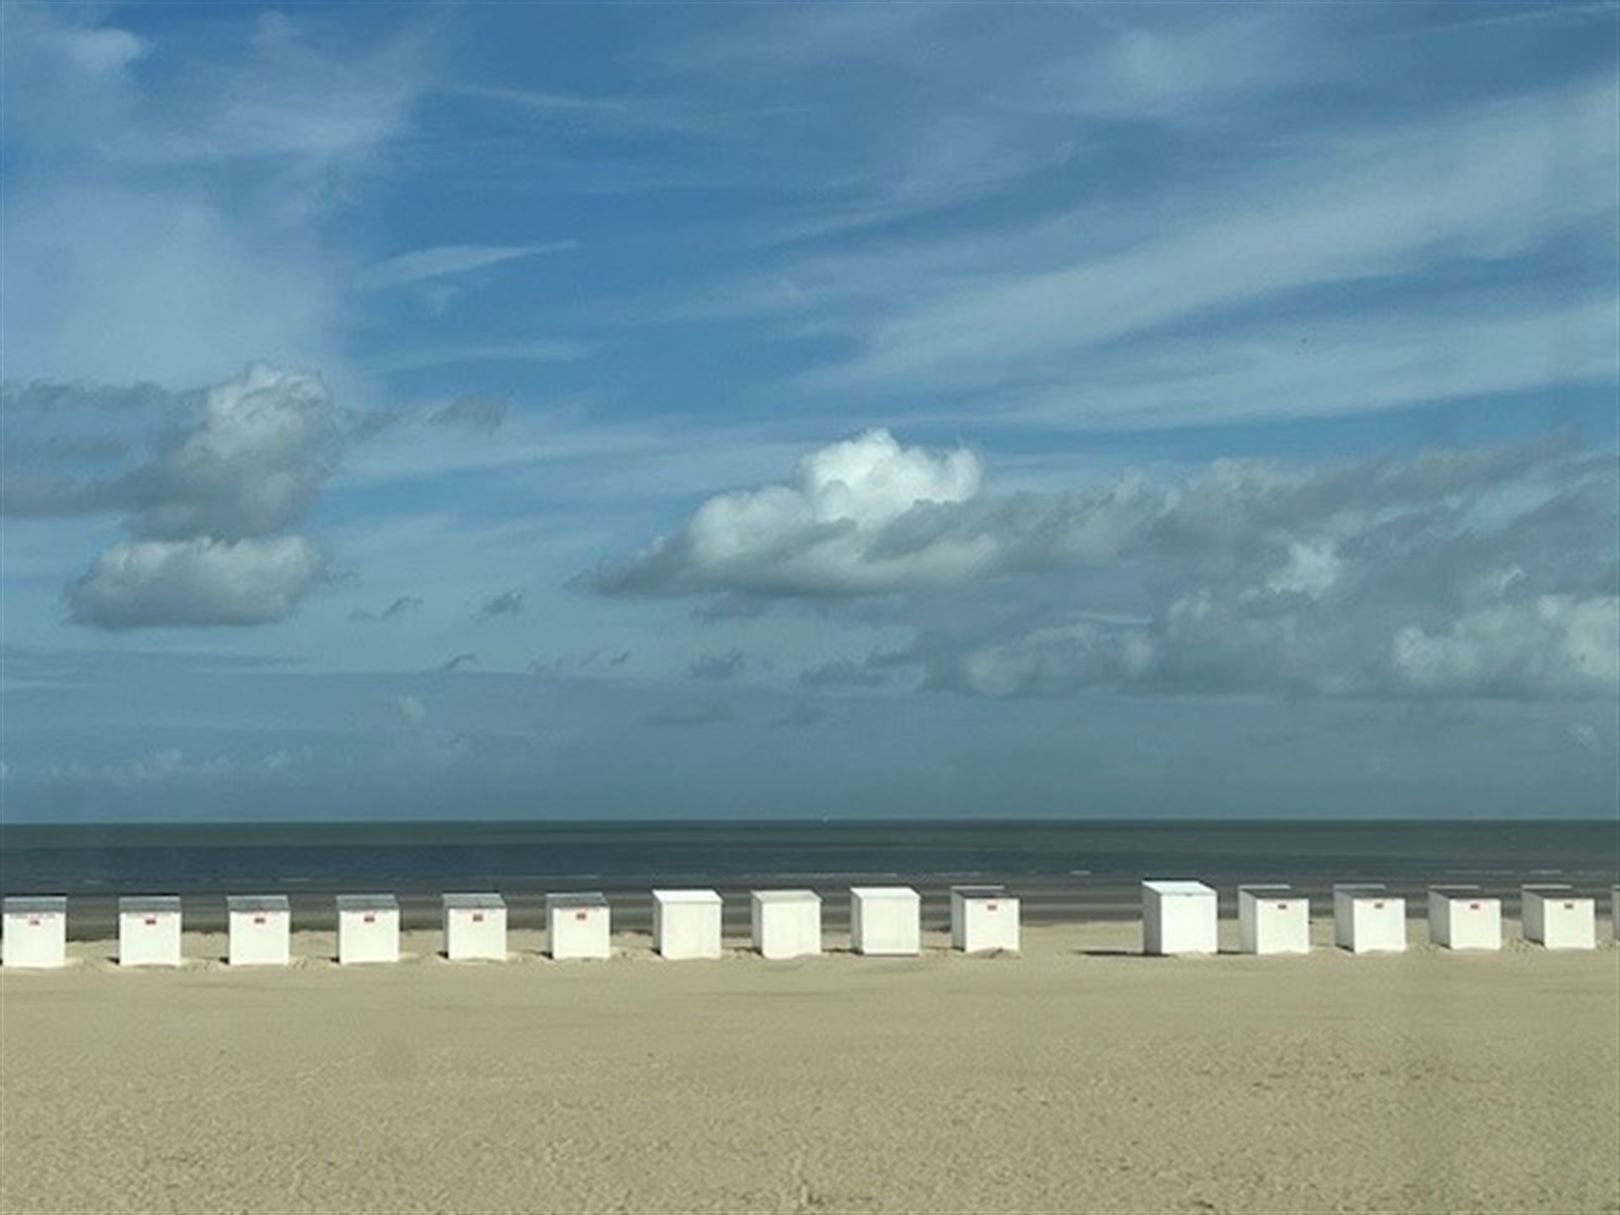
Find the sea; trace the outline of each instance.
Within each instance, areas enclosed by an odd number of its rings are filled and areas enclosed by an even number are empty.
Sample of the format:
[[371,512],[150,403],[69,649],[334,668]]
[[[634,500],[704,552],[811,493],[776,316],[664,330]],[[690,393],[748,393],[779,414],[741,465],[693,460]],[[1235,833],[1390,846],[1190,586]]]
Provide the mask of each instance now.
[[331,929],[334,894],[387,892],[399,896],[405,928],[428,928],[440,923],[439,895],[454,891],[496,891],[506,896],[513,928],[540,927],[545,893],[590,890],[609,895],[617,930],[649,931],[654,887],[716,887],[726,898],[727,932],[747,932],[748,891],[759,887],[812,888],[823,895],[825,921],[832,931],[844,926],[850,885],[905,884],[921,891],[927,927],[945,923],[951,885],[996,883],[1020,897],[1026,924],[1136,918],[1144,878],[1194,878],[1218,889],[1224,915],[1235,914],[1236,887],[1243,883],[1288,882],[1325,906],[1335,881],[1377,881],[1418,900],[1430,884],[1475,884],[1504,898],[1504,912],[1517,914],[1517,888],[1524,882],[1563,882],[1606,894],[1620,878],[1620,821],[1024,821],[522,822],[504,821],[85,825],[0,825],[0,895],[67,894],[71,935],[80,940],[112,936],[119,895],[182,895],[188,930],[222,931],[226,894],[286,894],[298,928]]

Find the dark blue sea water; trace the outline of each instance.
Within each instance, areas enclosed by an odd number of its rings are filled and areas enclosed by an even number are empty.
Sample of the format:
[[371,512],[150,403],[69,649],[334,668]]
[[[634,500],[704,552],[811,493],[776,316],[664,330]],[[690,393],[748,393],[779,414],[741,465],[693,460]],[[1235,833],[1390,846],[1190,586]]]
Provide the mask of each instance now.
[[[402,895],[407,923],[434,923],[439,892],[494,889],[507,895],[517,923],[536,910],[546,891],[600,889],[614,897],[616,922],[631,929],[641,921],[654,885],[702,884],[740,895],[756,884],[809,886],[835,896],[851,883],[894,881],[917,885],[929,905],[943,909],[949,884],[965,881],[1004,881],[1021,893],[1030,922],[1135,915],[1138,882],[1145,877],[1194,877],[1214,884],[1229,901],[1239,882],[1281,880],[1324,895],[1335,880],[1369,879],[1419,894],[1431,881],[1477,882],[1510,897],[1523,880],[1562,880],[1607,889],[1620,873],[1620,822],[1040,822],[1020,821],[568,824],[505,822],[0,827],[0,894],[61,893],[75,898],[75,936],[109,925],[113,898],[122,893],[176,893],[186,896],[188,923],[203,929],[218,921],[225,893],[286,893],[305,924],[318,925],[336,892],[390,891]],[[731,899],[734,914],[746,914],[746,901]],[[827,908],[836,923],[837,898]]]

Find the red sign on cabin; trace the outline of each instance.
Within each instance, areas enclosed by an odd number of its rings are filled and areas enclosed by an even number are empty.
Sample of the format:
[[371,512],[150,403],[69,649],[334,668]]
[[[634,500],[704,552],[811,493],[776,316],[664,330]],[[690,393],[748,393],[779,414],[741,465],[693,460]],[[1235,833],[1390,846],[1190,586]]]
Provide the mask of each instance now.
[[28,917],[27,922],[28,926],[33,927],[40,926],[41,922],[40,918],[36,917]]
[[1564,909],[1569,910],[1574,910],[1576,905],[1572,902],[1565,902],[1563,905]]
[[473,912],[471,918],[473,923],[483,923],[485,919],[483,912]]
[[1385,903],[1382,901],[1375,901],[1373,905],[1375,909],[1381,910],[1385,908]]
[[252,921],[255,925],[262,925],[268,922],[265,915],[259,914],[255,914]]
[[365,913],[363,916],[363,923],[374,923],[376,919],[375,914],[371,913]]
[[994,903],[988,903],[985,909],[989,912],[995,912],[998,908],[998,904]]
[[153,926],[157,925],[158,921],[157,917],[153,916],[144,917],[144,924],[147,926]]
[[1286,911],[1288,908],[1288,904],[1281,902],[1276,904],[1276,909]]
[[589,917],[587,911],[577,911],[575,914],[576,921],[586,921]]
[[1481,904],[1477,902],[1469,903],[1469,909],[1475,911],[1481,910]]

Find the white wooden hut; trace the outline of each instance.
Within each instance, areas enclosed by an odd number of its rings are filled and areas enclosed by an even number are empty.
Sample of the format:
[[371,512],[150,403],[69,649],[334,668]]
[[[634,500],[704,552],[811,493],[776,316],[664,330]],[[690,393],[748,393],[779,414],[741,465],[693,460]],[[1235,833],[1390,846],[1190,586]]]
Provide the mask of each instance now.
[[952,947],[968,953],[998,950],[1016,951],[1020,950],[1020,902],[1017,897],[1009,896],[1002,885],[960,885],[951,887],[950,895]]
[[507,955],[507,908],[503,897],[496,893],[447,893],[442,899],[444,948],[446,958],[453,961],[472,960],[506,961]]
[[852,948],[857,954],[883,956],[914,956],[920,953],[920,928],[921,914],[920,895],[912,887],[887,886],[883,887],[852,887],[850,917]]
[[1334,903],[1335,943],[1353,953],[1382,952],[1404,952],[1407,947],[1405,899],[1389,893],[1386,886],[1376,883],[1343,883],[1333,887]]
[[180,966],[182,958],[182,906],[180,897],[170,896],[121,897],[118,902],[119,928],[119,948],[118,961],[121,966]]
[[1242,952],[1252,954],[1306,954],[1310,952],[1309,900],[1305,895],[1295,893],[1289,884],[1245,884],[1238,889],[1238,908],[1240,947]]
[[10,968],[60,968],[66,965],[66,935],[67,899],[63,896],[6,897],[3,901],[3,943],[0,947],[0,965]]
[[1428,892],[1428,908],[1431,943],[1453,950],[1500,950],[1502,942],[1501,898],[1487,895],[1477,885],[1451,884],[1431,887]]
[[232,966],[259,965],[287,966],[290,961],[290,941],[291,923],[290,904],[287,896],[270,895],[266,896],[227,896],[228,942],[228,964]]
[[752,936],[754,948],[766,959],[786,959],[822,953],[821,897],[812,890],[796,889],[792,890],[764,890],[751,892]]
[[1596,945],[1596,911],[1594,898],[1580,893],[1567,884],[1543,883],[1523,886],[1521,893],[1521,917],[1525,939],[1551,949],[1594,949]]
[[1143,917],[1143,951],[1151,955],[1212,954],[1217,953],[1217,913],[1216,892],[1202,882],[1185,880],[1150,880],[1142,883]]
[[722,898],[714,889],[654,889],[653,894],[653,930],[655,949],[664,958],[674,960],[719,958],[722,951]]
[[343,965],[357,964],[394,963],[399,960],[400,914],[397,899],[389,894],[361,894],[336,896],[338,960]]
[[546,913],[550,957],[556,960],[573,959],[605,959],[611,956],[611,928],[609,903],[601,892],[581,892],[546,895]]

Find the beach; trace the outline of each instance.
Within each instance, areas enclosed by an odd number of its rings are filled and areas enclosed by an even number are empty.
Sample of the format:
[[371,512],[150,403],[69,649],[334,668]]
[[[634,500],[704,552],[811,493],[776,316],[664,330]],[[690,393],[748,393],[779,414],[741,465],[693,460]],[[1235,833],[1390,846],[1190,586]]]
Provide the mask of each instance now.
[[[437,932],[406,932],[400,965],[337,968],[330,933],[295,933],[291,969],[229,970],[221,935],[188,933],[181,970],[118,971],[110,942],[74,942],[66,971],[0,973],[0,1210],[33,1211],[782,1211],[1488,1211],[1620,1211],[1620,959],[1604,916],[1596,952],[1553,953],[1523,944],[1512,921],[1501,953],[1455,954],[1431,947],[1417,919],[1407,955],[1353,957],[1329,948],[1331,924],[1312,925],[1319,947],[1308,957],[1141,958],[1135,923],[1027,927],[1020,956],[963,957],[931,923],[921,958],[857,958],[835,932],[823,957],[766,963],[732,935],[722,960],[666,963],[640,933],[618,933],[611,962],[551,963],[539,931],[513,930],[508,964],[446,963]],[[1235,947],[1235,924],[1222,922],[1223,947]]]

